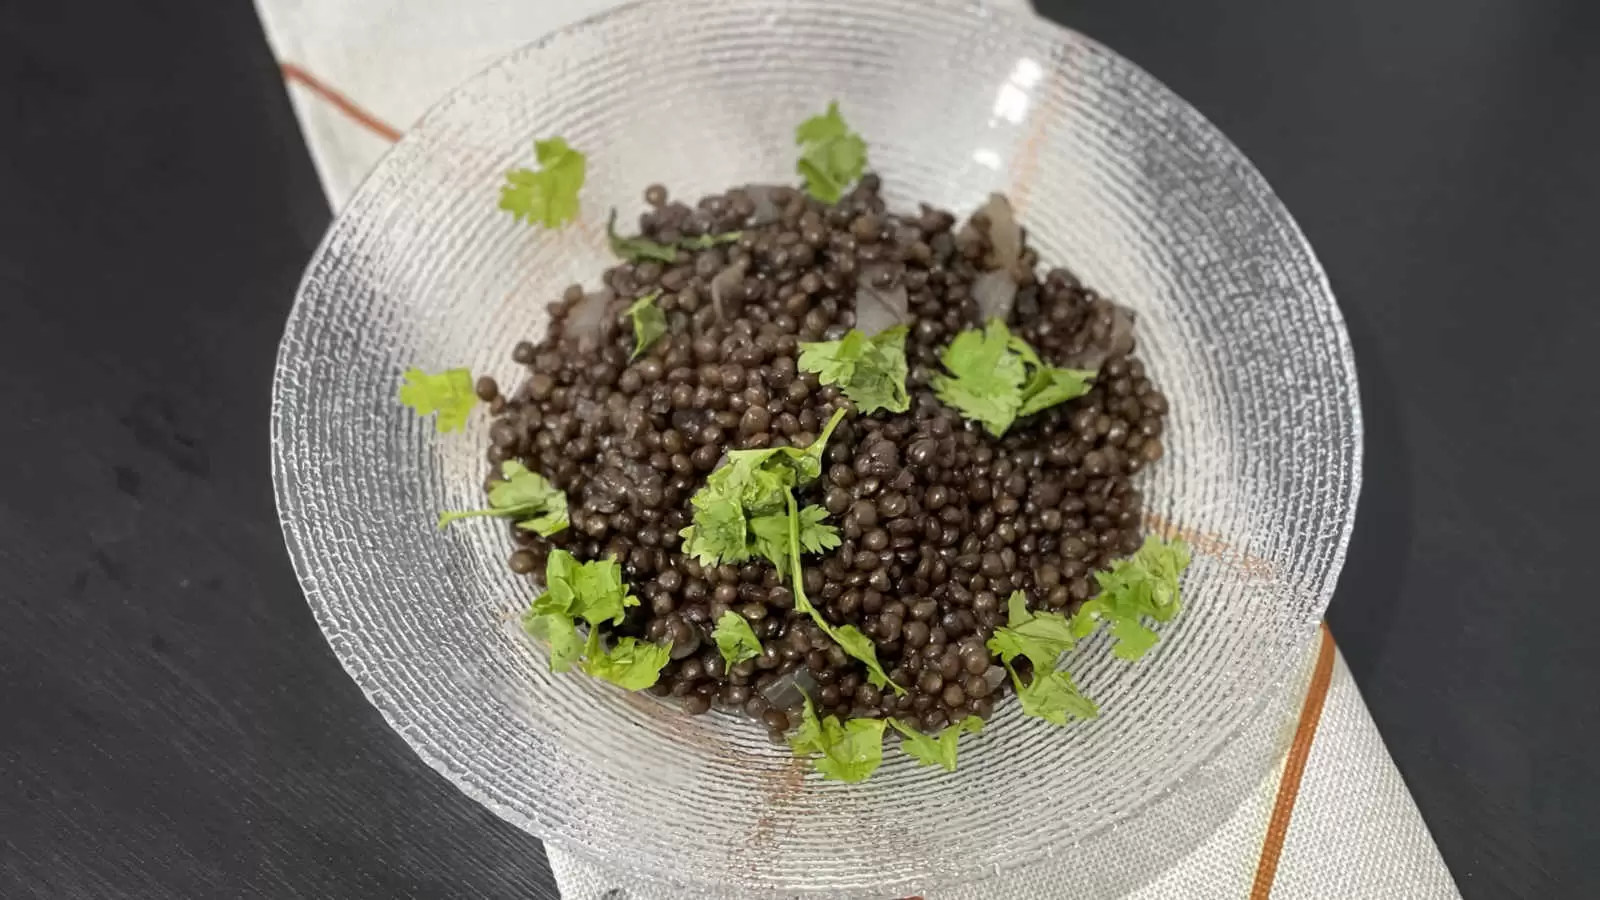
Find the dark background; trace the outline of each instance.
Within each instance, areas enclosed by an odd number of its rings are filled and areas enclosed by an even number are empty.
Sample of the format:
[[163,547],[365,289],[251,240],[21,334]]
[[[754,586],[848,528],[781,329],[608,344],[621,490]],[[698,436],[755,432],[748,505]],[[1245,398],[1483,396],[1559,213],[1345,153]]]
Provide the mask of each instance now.
[[[459,794],[416,760],[343,674],[314,625],[281,548],[268,476],[267,410],[274,348],[299,275],[330,215],[250,3],[0,1],[0,562],[0,898],[550,897],[541,848]],[[1131,56],[1199,107],[1254,158],[1303,225],[1329,271],[1355,339],[1367,425],[1367,479],[1348,567],[1329,618],[1390,748],[1466,898],[1600,896],[1595,763],[1600,721],[1594,539],[1600,503],[1595,380],[1600,121],[1600,12],[1591,0],[1129,0],[1046,3],[1044,11]]]

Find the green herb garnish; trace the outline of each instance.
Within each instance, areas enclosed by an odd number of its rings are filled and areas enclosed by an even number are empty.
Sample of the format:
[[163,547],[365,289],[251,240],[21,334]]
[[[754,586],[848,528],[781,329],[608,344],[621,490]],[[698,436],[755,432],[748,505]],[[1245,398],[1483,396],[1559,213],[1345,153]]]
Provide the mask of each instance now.
[[608,218],[607,227],[608,242],[611,250],[618,258],[635,263],[652,260],[668,264],[676,262],[679,248],[691,250],[702,250],[725,244],[737,242],[742,236],[742,232],[736,231],[718,234],[684,237],[675,244],[662,243],[648,239],[642,235],[631,237],[623,236],[616,231],[617,210],[613,207]]
[[878,661],[871,640],[853,625],[833,626],[810,603],[804,593],[801,554],[838,546],[837,530],[823,522],[827,511],[814,505],[800,509],[793,490],[819,477],[826,442],[845,414],[843,409],[836,411],[818,439],[804,449],[787,447],[729,452],[727,460],[709,475],[705,486],[690,499],[695,511],[693,524],[683,529],[683,551],[706,565],[742,562],[758,555],[770,560],[780,572],[790,573],[795,609],[808,616],[848,654],[867,665],[869,682],[904,694],[905,688],[890,681]]
[[983,720],[975,716],[967,716],[962,721],[953,723],[942,730],[935,739],[894,718],[889,718],[887,723],[903,735],[901,749],[918,760],[923,765],[939,765],[949,772],[957,769],[957,741],[962,733],[980,733],[983,727]]
[[808,697],[805,701],[801,726],[788,740],[795,755],[803,757],[816,756],[813,766],[826,779],[854,783],[866,780],[882,762],[882,740],[886,722],[880,719],[856,718],[843,723],[833,714],[819,721],[811,701]]
[[599,630],[592,627],[585,647],[583,669],[587,673],[630,691],[642,690],[655,684],[659,679],[661,671],[670,659],[671,644],[659,645],[640,641],[631,637],[623,637],[608,651],[602,651]]
[[[764,522],[759,533],[752,528],[755,521],[777,513],[786,529],[785,499],[790,489],[810,482],[820,475],[825,444],[845,412],[838,409],[815,442],[805,448],[786,447],[728,452],[726,461],[708,476],[706,483],[690,500],[694,510],[693,523],[682,530],[684,552],[706,565],[743,562],[755,555],[765,556],[782,569],[788,555],[776,550],[783,537],[776,522]],[[814,522],[808,531],[808,546],[836,546],[839,538],[831,527],[820,524],[820,517],[811,512]]]
[[1017,414],[1019,418],[1029,416],[1060,403],[1083,396],[1089,392],[1096,373],[1092,371],[1060,368],[1046,366],[1034,371],[1023,390],[1022,404]]
[[[749,526],[755,554],[770,560],[781,574],[792,568],[789,558],[790,517],[786,508],[783,512],[762,515],[749,519]],[[799,545],[803,553],[817,553],[840,546],[837,529],[823,521],[828,512],[818,505],[809,505],[799,509]]]
[[[584,671],[629,690],[639,690],[653,685],[670,657],[670,645],[644,644],[631,637],[623,638],[609,651],[603,650],[602,625],[622,623],[627,608],[640,604],[622,580],[620,564],[614,559],[580,562],[564,549],[552,549],[546,566],[546,589],[523,616],[523,626],[530,634],[550,645],[550,667],[553,672],[566,672],[580,662]],[[587,640],[579,636],[578,621],[588,623]]]
[[661,291],[657,290],[639,298],[625,311],[631,321],[634,333],[636,345],[629,361],[636,359],[655,341],[667,332],[667,323],[665,314],[655,302],[661,296]]
[[1010,663],[1020,656],[1027,657],[1037,671],[1048,671],[1054,667],[1062,654],[1075,646],[1076,636],[1068,619],[1060,614],[1048,612],[1031,613],[1027,610],[1025,594],[1019,590],[1012,593],[1008,601],[1008,624],[995,630],[987,645],[990,650],[1000,656],[1003,663]]
[[740,662],[758,657],[762,654],[763,648],[753,629],[747,620],[737,612],[728,610],[720,617],[712,634],[712,638],[726,664],[730,668]]
[[[1080,693],[1066,672],[1054,670],[1062,653],[1073,648],[1079,636],[1074,629],[1075,623],[1058,614],[1044,611],[1030,612],[1026,607],[1026,597],[1022,591],[1014,591],[1008,600],[1008,625],[996,629],[987,647],[999,656],[1011,678],[1024,714],[1042,718],[1059,725],[1066,725],[1068,715],[1080,718],[1090,718],[1099,714],[1095,704]],[[1028,659],[1034,669],[1032,681],[1024,685],[1013,664],[1019,656]]]
[[516,220],[540,224],[549,229],[555,229],[575,218],[579,210],[578,196],[586,177],[586,158],[583,154],[571,148],[564,139],[558,137],[535,142],[535,152],[540,171],[518,168],[507,173],[498,208],[511,212]]
[[786,494],[790,523],[790,556],[792,567],[791,590],[796,611],[809,615],[815,624],[842,648],[846,653],[866,665],[869,683],[879,688],[891,688],[898,696],[907,693],[905,688],[889,679],[876,656],[875,646],[869,638],[853,625],[832,626],[810,602],[804,591],[803,574],[800,563],[800,511],[791,489]]
[[548,644],[550,648],[550,671],[558,673],[568,672],[583,656],[584,639],[578,634],[575,621],[569,616],[561,614],[535,614],[530,610],[523,615],[523,627],[532,635]]
[[399,401],[424,416],[437,412],[436,427],[439,432],[450,432],[463,427],[470,411],[477,401],[470,371],[464,368],[451,369],[435,374],[429,374],[413,366],[404,373],[404,381],[398,392]]
[[816,373],[821,384],[836,384],[863,414],[880,409],[901,413],[909,409],[910,400],[906,385],[908,368],[904,350],[907,328],[900,324],[869,338],[860,330],[852,329],[839,341],[801,343],[797,366],[803,371]]
[[795,168],[805,180],[805,188],[813,197],[827,204],[837,203],[845,189],[860,177],[867,165],[867,150],[865,141],[851,130],[839,114],[837,101],[828,104],[826,113],[806,119],[796,130],[796,142],[803,150]]
[[504,478],[489,490],[490,508],[465,511],[448,511],[441,514],[438,525],[441,529],[460,519],[485,516],[493,516],[516,520],[518,528],[549,537],[568,527],[568,503],[564,493],[552,485],[541,475],[529,470],[519,462],[507,460],[500,467]]
[[1024,714],[1044,719],[1056,725],[1067,725],[1068,716],[1084,719],[1098,716],[1098,709],[1094,702],[1080,693],[1068,674],[1063,671],[1041,671],[1036,669],[1032,680],[1025,686],[1011,664],[1006,664]]
[[936,374],[931,382],[937,396],[966,417],[982,424],[991,434],[1001,437],[1016,419],[1088,393],[1095,371],[1056,368],[1045,364],[1025,341],[1012,335],[1002,321],[992,318],[982,330],[970,329],[958,334],[940,357],[948,374]]
[[637,263],[647,260],[654,260],[669,264],[676,261],[678,250],[676,246],[655,242],[642,236],[624,237],[616,231],[617,210],[613,208],[610,212],[607,224],[608,243],[613,253],[621,259]]
[[1190,548],[1180,537],[1168,542],[1150,534],[1132,557],[1114,562],[1110,570],[1094,574],[1101,592],[1082,606],[1072,619],[1073,633],[1080,638],[1087,635],[1102,621],[1109,623],[1115,643],[1113,651],[1122,659],[1137,660],[1157,642],[1159,636],[1142,622],[1144,616],[1163,623],[1173,618],[1180,609],[1179,577],[1191,562]]
[[639,600],[629,592],[622,580],[620,563],[610,558],[581,564],[566,550],[557,548],[550,551],[546,571],[546,591],[535,600],[531,610],[534,615],[559,614],[575,620],[580,618],[595,627],[605,623],[622,624],[626,608],[639,605]]

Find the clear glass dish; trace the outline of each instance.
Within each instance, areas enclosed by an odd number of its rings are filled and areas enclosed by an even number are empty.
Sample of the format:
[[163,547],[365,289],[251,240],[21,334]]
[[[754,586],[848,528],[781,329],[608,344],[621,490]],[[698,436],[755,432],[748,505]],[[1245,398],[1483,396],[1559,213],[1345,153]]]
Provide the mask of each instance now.
[[[675,0],[634,5],[565,30],[502,60],[449,95],[388,154],[340,216],[308,269],[281,346],[272,411],[274,475],[285,538],[314,614],[353,679],[426,762],[508,821],[592,859],[710,896],[890,897],[1072,855],[1068,890],[1100,897],[1174,861],[1230,811],[1273,761],[1268,741],[1241,738],[1288,684],[1329,598],[1345,551],[1359,483],[1360,422],[1353,360],[1338,309],[1307,241],[1251,163],[1198,113],[1139,68],[1081,35],[979,5],[909,0]],[[822,783],[752,723],[718,714],[689,719],[658,701],[575,675],[555,676],[513,621],[532,595],[503,565],[511,542],[492,524],[435,531],[438,511],[479,505],[487,439],[481,409],[464,432],[443,436],[394,401],[403,369],[466,366],[514,385],[513,344],[544,329],[545,305],[573,280],[593,284],[609,259],[602,227],[609,207],[637,211],[643,186],[660,181],[680,196],[793,177],[793,127],[833,98],[865,138],[893,203],[931,202],[965,214],[993,190],[1008,191],[1042,256],[1138,312],[1141,355],[1171,402],[1165,459],[1142,477],[1153,527],[1183,532],[1197,552],[1185,582],[1186,608],[1141,663],[1117,661],[1098,638],[1077,652],[1071,669],[1104,715],[1063,729],[1025,718],[1007,701],[981,736],[965,739],[958,773],[919,768],[897,753],[864,785]],[[581,223],[553,233],[517,224],[495,208],[503,172],[531,160],[531,140],[559,134],[589,155]]]

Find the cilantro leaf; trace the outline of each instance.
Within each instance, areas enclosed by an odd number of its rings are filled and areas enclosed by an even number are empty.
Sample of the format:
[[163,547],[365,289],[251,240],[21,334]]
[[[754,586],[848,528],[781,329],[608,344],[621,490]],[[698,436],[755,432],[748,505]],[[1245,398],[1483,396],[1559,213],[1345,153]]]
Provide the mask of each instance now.
[[1087,394],[1097,373],[1091,370],[1068,369],[1045,366],[1035,370],[1024,387],[1022,404],[1017,414],[1019,418],[1028,416],[1058,404]]
[[[788,559],[789,517],[786,511],[750,518],[749,523],[755,554],[770,560],[781,573],[791,568]],[[823,521],[829,513],[818,505],[809,505],[800,509],[800,545],[803,553],[816,553],[839,546],[840,540],[837,529]]]
[[[705,565],[744,562],[757,552],[779,564],[785,555],[763,551],[783,539],[776,522],[765,523],[761,535],[752,534],[752,524],[758,519],[774,513],[782,515],[787,492],[820,476],[825,445],[845,413],[842,409],[836,411],[819,437],[806,448],[785,447],[728,452],[726,461],[709,475],[704,486],[690,499],[694,512],[693,523],[680,532],[685,539],[683,550]],[[828,539],[813,527],[807,530],[819,547]]]
[[546,511],[527,519],[517,522],[516,527],[521,530],[534,532],[547,538],[567,528],[569,524],[565,494],[557,494]]
[[879,719],[856,718],[842,724],[834,714],[819,721],[811,701],[807,698],[804,706],[802,723],[797,733],[788,739],[795,754],[802,757],[819,756],[812,765],[826,779],[852,783],[863,781],[880,766],[882,758],[882,742],[886,721]]
[[803,149],[796,168],[805,181],[806,190],[815,198],[831,205],[838,201],[846,188],[860,177],[867,164],[867,149],[864,140],[850,129],[839,113],[837,101],[832,101],[824,114],[809,118],[796,128],[796,144]]
[[541,224],[548,229],[555,229],[576,217],[579,210],[578,194],[586,179],[586,158],[583,154],[571,148],[564,139],[558,137],[535,143],[535,152],[540,171],[519,168],[506,173],[506,184],[502,186],[499,208],[511,212],[515,220]]
[[659,289],[637,299],[625,312],[632,324],[636,345],[629,361],[636,359],[656,340],[666,333],[668,328],[665,314],[655,303],[662,293]]
[[1110,570],[1095,574],[1101,593],[1081,606],[1072,622],[1074,633],[1081,637],[1092,631],[1100,621],[1109,622],[1115,642],[1114,651],[1121,658],[1135,660],[1143,656],[1158,640],[1158,636],[1140,621],[1145,616],[1161,622],[1170,621],[1180,609],[1179,577],[1192,561],[1187,543],[1175,537],[1170,543],[1150,534],[1132,557],[1114,562]]
[[822,384],[837,384],[862,413],[883,409],[898,413],[909,409],[910,399],[905,385],[908,369],[904,349],[907,327],[902,325],[889,328],[869,339],[862,331],[852,329],[838,341],[801,343],[797,368],[817,374]]
[[533,531],[549,538],[568,527],[568,506],[565,494],[551,485],[542,475],[529,470],[519,462],[508,460],[502,463],[503,480],[495,484],[489,491],[490,508],[465,511],[448,511],[441,514],[438,525],[441,530],[456,520],[482,516],[494,516],[518,520],[517,528]]
[[800,509],[799,541],[804,553],[817,553],[840,546],[840,540],[837,529],[823,521],[828,514],[825,508],[813,504]]
[[1134,619],[1119,619],[1112,624],[1111,633],[1115,641],[1112,652],[1120,658],[1130,661],[1139,660],[1160,638],[1156,632]]
[[1058,368],[1045,364],[1031,346],[1011,333],[1000,319],[991,319],[982,330],[970,329],[957,335],[940,357],[948,374],[936,374],[931,382],[938,398],[967,417],[982,424],[993,435],[1001,437],[1015,420],[1088,393],[1095,371]]
[[404,382],[397,393],[399,401],[424,416],[437,411],[436,428],[441,433],[453,431],[463,427],[469,413],[477,401],[470,371],[464,368],[451,369],[435,374],[429,374],[414,366],[404,373]]
[[800,516],[793,493],[789,491],[786,498],[789,512],[790,528],[790,558],[792,566],[791,590],[795,609],[807,615],[849,655],[867,666],[869,681],[876,687],[893,689],[896,694],[904,695],[907,689],[890,680],[876,657],[875,644],[853,625],[833,627],[810,602],[804,591],[804,581],[800,561]]
[[556,548],[549,553],[546,570],[546,591],[534,602],[533,611],[539,614],[564,614],[573,619],[582,618],[595,627],[609,620],[613,624],[621,624],[625,615],[625,608],[639,605],[639,599],[632,595],[622,580],[620,563],[611,558],[581,564],[566,550]]
[[1024,714],[1044,719],[1056,725],[1066,725],[1068,716],[1084,719],[1098,716],[1098,707],[1088,698],[1081,694],[1067,673],[1062,671],[1036,672],[1031,682],[1024,686],[1014,668],[1006,664]]
[[714,630],[712,636],[725,663],[730,667],[740,662],[758,657],[764,650],[748,621],[736,611],[728,610],[720,617]]
[[841,340],[833,341],[800,343],[797,364],[801,370],[816,373],[821,383],[836,384],[847,382],[853,373],[864,351],[866,336],[857,329],[851,329]]
[[824,629],[835,642],[850,656],[863,663],[867,669],[868,682],[881,689],[889,688],[899,695],[905,694],[907,689],[890,680],[876,656],[874,642],[853,625],[827,626],[819,611],[813,610],[812,618],[820,624],[825,625]]
[[691,504],[695,509],[693,523],[680,531],[684,539],[682,551],[707,567],[724,563],[739,563],[749,559],[751,552],[748,523],[744,509],[737,500],[714,492],[710,480],[691,500]]
[[1024,359],[1010,350],[1011,337],[1008,328],[998,319],[991,319],[983,330],[971,329],[959,333],[941,355],[941,362],[950,374],[936,374],[930,382],[937,396],[968,418],[981,423],[992,435],[1001,436],[1015,419],[1022,404],[1022,389],[1025,378]]
[[987,643],[989,649],[1001,657],[1002,662],[1011,664],[1019,655],[1028,658],[1037,672],[1051,670],[1062,654],[1075,646],[1076,638],[1069,620],[1060,614],[1043,611],[1031,614],[1026,608],[1024,593],[1020,590],[1012,593],[1008,601],[1008,625],[996,629],[993,636]]
[[658,682],[661,671],[670,659],[671,643],[661,645],[643,642],[631,637],[621,638],[611,650],[602,652],[599,630],[592,627],[585,648],[583,668],[586,673],[610,682],[629,691],[643,690]]
[[642,262],[646,260],[654,260],[669,264],[677,261],[678,247],[656,242],[641,236],[623,237],[616,230],[617,211],[614,207],[610,212],[607,224],[607,235],[610,248],[617,257],[630,262]]
[[957,741],[962,733],[980,733],[983,727],[983,720],[975,716],[968,716],[961,721],[950,724],[940,732],[937,738],[931,737],[891,717],[887,722],[904,736],[901,746],[902,751],[915,758],[923,765],[939,765],[949,772],[957,769]]
[[523,615],[523,626],[528,633],[549,645],[550,649],[550,671],[558,673],[568,672],[582,656],[584,645],[583,639],[579,637],[573,620],[568,616],[557,613],[536,614],[532,609]]

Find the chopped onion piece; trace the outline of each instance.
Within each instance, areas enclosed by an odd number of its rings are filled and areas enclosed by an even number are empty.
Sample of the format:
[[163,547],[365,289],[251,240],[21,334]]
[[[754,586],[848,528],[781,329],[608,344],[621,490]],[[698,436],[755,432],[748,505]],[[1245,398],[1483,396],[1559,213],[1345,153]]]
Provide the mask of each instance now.
[[879,288],[872,285],[878,274],[891,269],[885,264],[877,263],[862,267],[858,275],[855,299],[856,329],[869,336],[873,336],[886,329],[909,321],[909,297],[905,286],[899,283],[889,288]]
[[973,285],[972,292],[979,309],[981,321],[986,321],[992,317],[1005,321],[1009,318],[1018,289],[1017,285],[1008,269],[986,271],[976,279]]
[[992,193],[987,202],[977,211],[986,217],[989,223],[988,236],[992,249],[991,257],[988,261],[987,268],[997,270],[1009,270],[1020,257],[1022,246],[1022,233],[1008,199],[1003,194]]
[[744,302],[743,284],[747,269],[747,261],[742,259],[737,263],[727,266],[712,278],[710,286],[713,304],[719,319],[725,319],[740,308]]
[[564,334],[570,339],[575,340],[580,350],[587,352],[598,348],[603,340],[602,332],[607,321],[607,311],[616,295],[609,288],[585,293],[582,299],[571,307],[563,323]]

